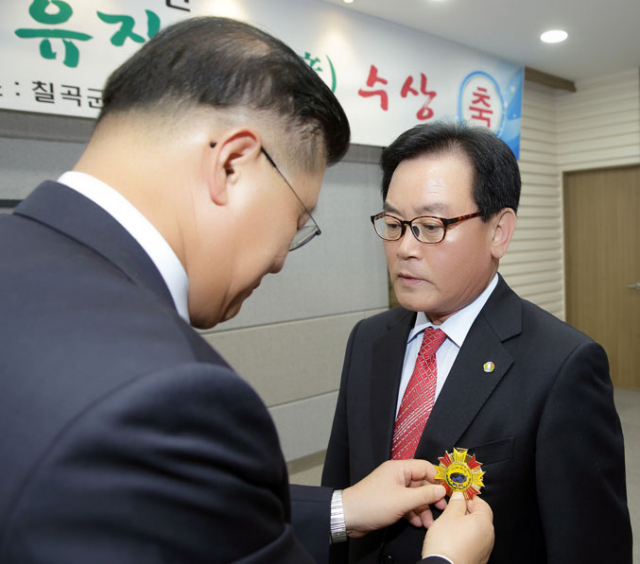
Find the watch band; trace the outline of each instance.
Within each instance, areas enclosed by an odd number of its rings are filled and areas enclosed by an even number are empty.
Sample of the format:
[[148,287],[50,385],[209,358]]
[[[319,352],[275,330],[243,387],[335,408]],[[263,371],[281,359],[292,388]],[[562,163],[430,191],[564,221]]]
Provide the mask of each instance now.
[[332,495],[331,503],[330,524],[331,543],[333,544],[343,542],[347,540],[347,534],[342,497],[342,490],[335,490]]

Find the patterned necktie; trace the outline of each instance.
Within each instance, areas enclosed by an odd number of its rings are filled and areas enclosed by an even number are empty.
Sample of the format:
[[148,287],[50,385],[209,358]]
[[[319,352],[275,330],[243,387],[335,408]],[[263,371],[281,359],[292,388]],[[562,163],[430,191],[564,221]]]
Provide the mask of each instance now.
[[409,459],[413,458],[427,421],[434,405],[437,380],[437,374],[436,351],[446,338],[446,334],[442,330],[429,327],[424,332],[423,341],[416,362],[414,370],[403,397],[395,424],[392,448],[392,459]]

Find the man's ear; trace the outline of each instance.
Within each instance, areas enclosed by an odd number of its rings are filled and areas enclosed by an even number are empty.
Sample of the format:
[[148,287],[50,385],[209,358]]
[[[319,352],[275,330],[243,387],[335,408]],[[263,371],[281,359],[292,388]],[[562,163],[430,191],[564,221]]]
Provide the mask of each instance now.
[[515,229],[517,221],[516,215],[513,209],[509,208],[504,208],[496,214],[495,223],[491,245],[492,255],[494,259],[501,259],[507,251],[510,241]]
[[246,126],[231,129],[217,134],[211,142],[205,158],[205,169],[208,190],[211,200],[218,205],[226,205],[229,195],[229,190],[241,180],[250,168],[261,156],[262,141],[259,133],[256,129]]

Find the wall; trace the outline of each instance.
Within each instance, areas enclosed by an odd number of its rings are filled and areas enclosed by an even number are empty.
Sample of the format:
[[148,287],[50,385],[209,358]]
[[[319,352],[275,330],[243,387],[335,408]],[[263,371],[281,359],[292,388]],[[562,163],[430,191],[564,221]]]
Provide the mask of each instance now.
[[629,165],[640,163],[640,69],[637,68],[611,75],[577,82],[577,93],[559,93],[556,98],[558,166],[562,172]]
[[517,293],[563,319],[565,304],[564,291],[564,265],[562,231],[562,196],[561,181],[557,165],[555,96],[553,90],[525,81],[522,113],[520,167],[522,179],[522,190],[517,227],[508,252],[501,262],[500,272]]

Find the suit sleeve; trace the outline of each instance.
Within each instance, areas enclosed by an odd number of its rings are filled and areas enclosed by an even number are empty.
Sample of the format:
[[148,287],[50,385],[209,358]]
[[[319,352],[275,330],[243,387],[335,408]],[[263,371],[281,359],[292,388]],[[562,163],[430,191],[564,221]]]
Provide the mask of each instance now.
[[323,563],[329,560],[330,535],[330,508],[333,489],[329,488],[295,485],[290,486],[292,510],[292,521],[296,537],[304,547],[313,557],[316,562]]
[[274,425],[263,403],[249,386],[228,368],[193,363],[139,378],[97,402],[68,425],[29,480],[12,512],[0,556],[3,563],[37,563],[90,562],[94,564],[201,563],[232,562],[255,563],[273,562],[296,564],[314,561],[295,538],[291,523],[287,474]]
[[541,416],[537,439],[536,466],[537,493],[549,564],[563,564],[567,562],[617,562],[631,564],[632,554],[631,528],[627,506],[623,436],[618,416],[613,403],[613,393],[606,355],[602,347],[593,342],[587,342],[576,348],[562,367],[550,392]]

